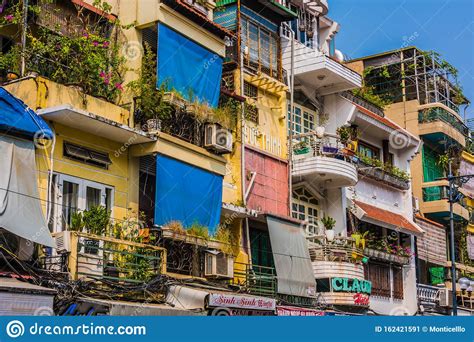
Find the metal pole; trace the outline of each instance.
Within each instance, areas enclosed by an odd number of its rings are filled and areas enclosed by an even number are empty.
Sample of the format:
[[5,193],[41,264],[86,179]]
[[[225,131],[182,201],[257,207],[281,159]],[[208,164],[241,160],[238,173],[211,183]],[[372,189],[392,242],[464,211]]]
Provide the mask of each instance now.
[[25,74],[26,68],[25,53],[26,55],[26,38],[27,30],[28,8],[28,0],[23,0],[23,18],[21,38],[22,51],[21,56],[21,66],[20,75],[22,78]]
[[453,303],[452,310],[452,315],[457,317],[457,305],[456,282],[456,272],[455,253],[454,230],[453,199],[454,201],[453,195],[454,181],[452,173],[452,162],[450,159],[449,164],[449,174],[448,178],[449,184],[449,195],[450,217],[450,247],[451,269],[452,293],[452,299]]
[[289,216],[291,216],[292,208],[292,160],[293,152],[292,154],[293,142],[293,124],[294,102],[294,48],[295,33],[288,24],[288,29],[290,33],[291,45],[291,56],[290,79],[290,111],[289,115],[290,115],[289,121],[290,125],[289,135],[288,150],[288,192],[289,196],[288,203],[288,208]]

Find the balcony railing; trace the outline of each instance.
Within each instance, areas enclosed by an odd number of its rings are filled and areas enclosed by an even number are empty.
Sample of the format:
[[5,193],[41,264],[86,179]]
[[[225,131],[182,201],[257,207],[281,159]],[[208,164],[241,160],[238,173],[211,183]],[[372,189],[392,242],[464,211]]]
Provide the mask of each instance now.
[[345,91],[340,93],[341,96],[356,104],[357,104],[375,113],[381,117],[385,116],[383,109],[370,102],[366,100],[361,97],[355,95],[350,91]]
[[363,250],[355,246],[355,241],[353,238],[343,237],[336,237],[333,241],[329,242],[325,237],[308,237],[309,244],[308,245],[311,258],[312,261],[322,261],[353,262],[363,255]]
[[397,254],[392,253],[388,253],[388,252],[370,248],[365,248],[364,253],[367,257],[368,256],[373,259],[376,259],[388,262],[404,265],[408,264],[410,261],[410,257],[406,256],[402,256]]
[[449,197],[449,187],[447,186],[433,186],[431,187],[427,187],[423,188],[423,201],[426,202],[436,201],[443,200],[447,200]]
[[392,174],[386,170],[379,168],[360,162],[359,165],[358,172],[363,175],[375,180],[380,181],[389,185],[396,188],[403,190],[408,190],[410,186],[409,180],[403,179]]
[[157,275],[166,273],[166,249],[151,245],[85,233],[65,231],[54,234],[59,250],[68,257],[62,259],[67,265],[60,265],[57,257],[45,257],[44,267],[51,271],[61,272],[68,271],[72,279],[83,279],[107,282],[142,283],[148,281]]
[[422,284],[417,284],[417,293],[418,301],[421,303],[430,304],[435,305],[439,303],[440,288],[439,287]]
[[454,128],[459,132],[465,136],[468,136],[469,132],[469,128],[456,117],[456,116],[444,109],[439,107],[430,107],[432,108],[427,108],[419,111],[418,116],[418,123],[427,123],[437,121],[442,121],[448,124]]
[[351,153],[346,145],[342,143],[336,135],[326,133],[323,138],[318,138],[315,132],[309,132],[307,133],[299,134],[293,136],[293,151],[295,156],[306,155],[324,157],[328,157],[346,161],[352,164],[356,164],[358,162],[358,158],[354,156],[354,153]]
[[230,281],[234,285],[238,285],[244,292],[255,295],[270,297],[276,297],[277,293],[277,277],[275,268],[241,263],[236,262],[234,265],[234,278]]

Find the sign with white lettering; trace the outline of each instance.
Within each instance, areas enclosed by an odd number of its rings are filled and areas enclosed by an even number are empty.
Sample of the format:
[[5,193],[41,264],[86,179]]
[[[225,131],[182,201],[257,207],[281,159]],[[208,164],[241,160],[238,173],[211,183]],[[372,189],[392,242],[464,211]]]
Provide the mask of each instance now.
[[332,278],[332,288],[334,292],[350,292],[370,294],[371,292],[372,283],[369,281],[356,279],[342,278]]
[[246,126],[245,129],[245,143],[256,147],[262,150],[278,156],[282,158],[282,143],[281,139],[265,132],[262,132],[259,128]]
[[260,297],[253,297],[243,296],[231,294],[225,294],[218,293],[214,294],[210,294],[209,297],[208,307],[223,307],[244,309],[265,310],[275,310],[276,306],[276,301],[275,299]]

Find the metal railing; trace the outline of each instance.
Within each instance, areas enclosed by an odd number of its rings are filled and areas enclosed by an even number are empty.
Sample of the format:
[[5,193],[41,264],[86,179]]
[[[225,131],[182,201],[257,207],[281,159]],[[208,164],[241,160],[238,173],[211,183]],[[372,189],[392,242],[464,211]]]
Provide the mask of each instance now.
[[349,151],[348,146],[340,142],[339,138],[335,135],[326,133],[323,138],[318,138],[315,131],[305,133],[296,135],[293,136],[293,152],[294,157],[300,155],[306,155],[333,158],[356,164],[359,161],[354,152]]
[[[110,282],[133,283],[142,283],[151,279],[157,275],[166,273],[166,249],[159,247],[147,244],[79,232],[66,231],[55,235],[58,246],[67,257],[67,267],[72,279],[77,279],[84,278],[90,280]],[[51,256],[51,262],[45,261],[45,265],[49,265],[49,269],[53,271],[64,272],[65,268],[58,265],[54,266],[54,259],[58,257]]]
[[363,255],[363,250],[356,246],[355,240],[353,238],[345,237],[335,237],[333,241],[329,242],[325,237],[321,236],[308,238],[308,246],[312,262],[313,261],[327,261],[348,262],[352,262]]
[[277,293],[277,277],[275,267],[270,267],[240,263],[236,262],[234,265],[234,277],[231,281],[232,284],[240,286],[246,293],[270,297],[276,297]]
[[423,190],[423,201],[426,202],[436,201],[443,200],[447,200],[449,196],[449,187],[447,186],[433,186],[431,187],[424,187]]
[[429,285],[421,284],[417,284],[417,295],[419,302],[433,304],[438,304],[439,301],[440,289],[439,287]]
[[354,95],[352,92],[348,91],[344,91],[340,93],[341,96],[356,104],[361,106],[373,112],[381,117],[385,117],[384,111],[383,109],[370,102],[359,96]]
[[465,136],[469,136],[469,128],[453,114],[442,108],[438,107],[434,107],[430,108],[427,108],[419,111],[418,116],[418,123],[427,123],[437,121],[442,121],[448,124]]

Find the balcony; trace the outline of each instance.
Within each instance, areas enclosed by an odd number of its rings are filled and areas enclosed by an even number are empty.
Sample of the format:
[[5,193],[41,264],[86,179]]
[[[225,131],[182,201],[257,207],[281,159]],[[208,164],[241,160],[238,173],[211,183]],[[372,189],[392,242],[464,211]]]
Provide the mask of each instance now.
[[392,173],[387,170],[382,169],[371,165],[360,162],[359,164],[358,173],[364,176],[375,180],[383,183],[400,190],[408,190],[410,187],[410,181],[406,179],[399,177]]
[[409,264],[410,260],[411,259],[407,256],[402,256],[395,254],[370,248],[366,248],[364,251],[365,255],[370,257],[371,259],[378,260],[385,262],[395,263],[396,264],[405,265]]
[[424,136],[425,139],[430,139],[434,141],[439,141],[439,135],[441,134],[445,135],[463,146],[466,146],[466,138],[469,134],[469,129],[462,121],[462,120],[449,109],[444,106],[437,104],[424,106],[423,109],[419,110],[418,116],[419,128],[419,132],[420,136]]
[[80,279],[91,280],[107,283],[111,282],[134,283],[143,283],[159,275],[166,273],[166,249],[151,245],[125,240],[79,232],[66,231],[53,234],[58,247],[59,257],[45,257],[44,262],[44,268],[53,272],[67,272],[72,280]]
[[[295,40],[294,49],[294,72],[298,82],[316,91],[322,96],[361,87],[361,76],[341,63],[314,48],[306,46]],[[290,73],[291,67],[291,34],[282,26],[281,33],[282,57],[283,68]]]
[[317,138],[315,133],[306,133],[294,137],[295,141],[300,141],[294,148],[293,165],[292,176],[293,182],[306,181],[316,186],[323,186],[328,189],[346,187],[355,185],[358,180],[358,176],[354,158],[347,150],[343,144],[339,143],[336,137],[327,136],[322,139]]
[[[435,182],[426,182],[422,184],[423,192],[423,202],[420,203],[420,211],[431,219],[445,224],[449,217],[449,205],[448,201],[449,195],[448,181],[437,181]],[[458,203],[454,203],[453,207],[454,217],[456,221],[461,221],[463,220],[468,221],[470,217],[468,209]]]
[[421,284],[417,284],[417,295],[419,303],[425,306],[435,306],[439,304],[440,289],[439,287]]
[[[363,250],[355,246],[355,240],[351,238],[341,237],[336,237],[333,241],[329,241],[324,237],[311,237],[308,242],[308,246],[313,267],[314,276],[318,283],[318,290],[325,303],[332,305],[355,306],[368,307],[370,291],[353,290],[350,284],[358,281],[359,285],[363,283],[369,286],[370,282],[365,281],[364,267],[360,260],[363,258]],[[344,282],[344,287],[338,287],[339,282]]]
[[330,242],[323,237],[312,237],[308,239],[308,246],[313,267],[314,273],[316,279],[339,277],[344,277],[364,279],[364,267],[356,262],[362,258],[363,254],[363,249],[355,247],[355,240],[351,238],[337,237],[334,241]]
[[277,294],[277,277],[275,268],[241,263],[236,262],[234,265],[234,277],[231,281],[231,285],[240,287],[241,291],[249,294],[274,298]]

